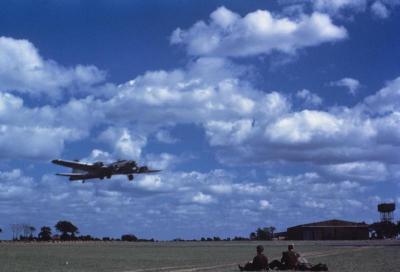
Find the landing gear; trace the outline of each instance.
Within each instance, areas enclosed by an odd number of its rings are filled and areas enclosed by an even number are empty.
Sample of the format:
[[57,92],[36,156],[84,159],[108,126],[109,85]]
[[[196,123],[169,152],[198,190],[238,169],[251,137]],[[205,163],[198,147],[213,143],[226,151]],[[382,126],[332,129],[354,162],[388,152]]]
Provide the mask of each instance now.
[[86,183],[85,182],[85,180],[82,180],[82,184]]
[[111,175],[107,175],[107,179],[110,179],[111,177]]
[[135,177],[131,174],[129,175],[128,176],[129,181],[132,181],[134,178]]

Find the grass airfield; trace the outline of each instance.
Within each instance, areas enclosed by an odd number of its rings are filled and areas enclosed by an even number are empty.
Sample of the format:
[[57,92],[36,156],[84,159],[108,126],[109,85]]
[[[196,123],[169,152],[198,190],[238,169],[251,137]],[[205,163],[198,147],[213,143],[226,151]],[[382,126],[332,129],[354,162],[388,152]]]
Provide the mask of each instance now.
[[[282,251],[286,249],[290,241],[252,242],[235,242],[174,242],[140,243],[118,242],[78,242],[56,243],[20,243],[4,242],[0,243],[0,271],[10,272],[19,271],[38,271],[42,272],[53,271],[74,271],[78,272],[105,271],[125,272],[168,271],[190,272],[199,271],[238,271],[237,264],[251,260],[255,253],[255,248],[258,243],[264,245],[266,254],[270,261],[280,257]],[[375,272],[380,271],[400,271],[400,241],[387,240],[385,241],[335,241],[295,242],[296,250],[313,263],[326,263],[330,271],[348,272],[353,271]]]

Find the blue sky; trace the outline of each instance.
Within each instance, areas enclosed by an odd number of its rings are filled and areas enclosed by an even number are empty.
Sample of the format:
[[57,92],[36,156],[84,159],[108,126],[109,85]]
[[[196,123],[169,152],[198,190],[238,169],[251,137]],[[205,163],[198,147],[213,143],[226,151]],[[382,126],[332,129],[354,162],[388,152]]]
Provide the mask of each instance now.
[[[375,205],[386,200],[400,204],[398,180],[400,176],[400,42],[398,34],[400,2],[396,0],[318,1],[120,1],[116,4],[110,1],[3,1],[0,5],[0,196],[2,237],[11,237],[10,223],[24,223],[53,226],[59,219],[70,220],[78,226],[82,234],[117,237],[128,232],[144,238],[164,239],[246,235],[258,227],[272,225],[281,231],[292,225],[334,218],[355,221],[375,222],[379,217]],[[119,158],[134,159],[140,163],[165,170],[159,174],[138,177],[131,183],[124,177],[115,177],[107,182],[73,183],[53,174],[63,170],[49,163],[53,158],[112,161]]]

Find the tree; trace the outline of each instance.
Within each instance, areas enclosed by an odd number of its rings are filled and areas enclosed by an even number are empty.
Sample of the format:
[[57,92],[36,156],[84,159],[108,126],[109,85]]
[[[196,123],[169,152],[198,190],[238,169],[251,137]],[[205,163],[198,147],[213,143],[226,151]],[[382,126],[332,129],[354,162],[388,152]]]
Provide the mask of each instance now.
[[23,229],[23,225],[21,224],[13,224],[12,223],[11,228],[13,235],[13,240],[18,240],[19,236],[20,238],[20,233],[21,233]]
[[90,235],[84,235],[86,236],[82,236],[78,237],[79,240],[84,241],[93,241],[97,239],[95,238],[94,238]]
[[213,241],[221,241],[221,238],[217,236],[214,236],[213,239]]
[[126,235],[122,235],[121,238],[122,241],[131,241],[129,242],[137,241],[138,239],[135,235],[131,234],[124,234]]
[[271,240],[270,238],[271,241],[274,236],[274,233],[276,229],[274,226],[270,226],[269,229],[270,236]]
[[63,240],[68,240],[75,239],[75,234],[78,233],[79,233],[78,228],[70,222],[68,221],[59,221],[55,226],[56,230],[62,233],[60,239]]
[[254,238],[254,234],[256,240],[272,240],[274,231],[275,231],[275,227],[271,226],[271,227],[258,228],[256,231],[256,233],[251,233],[250,235],[250,239]]
[[250,239],[238,236],[235,236],[233,239],[233,241],[246,241]]
[[23,225],[22,223],[22,228],[23,234],[21,238],[21,240],[24,240],[28,238],[30,233],[30,225],[24,223]]
[[266,228],[257,228],[256,233],[257,240],[267,240],[267,232]]
[[249,236],[250,240],[256,240],[257,238],[257,236],[255,232],[251,232]]
[[45,241],[49,241],[51,240],[51,236],[52,232],[50,227],[46,226],[42,226],[44,227],[41,227],[41,230],[38,235],[39,240]]
[[35,227],[25,223],[21,223],[23,224],[13,224],[12,223],[11,228],[13,235],[13,240],[18,240],[18,239],[22,240],[26,240],[30,239],[31,240],[33,239],[33,235],[36,230]]
[[392,238],[398,235],[397,229],[397,225],[389,221],[385,221],[381,222],[376,222],[370,225],[369,227],[371,232],[375,237],[379,239]]
[[33,239],[34,234],[36,230],[36,229],[34,226],[30,226],[29,229],[30,233],[29,238],[32,239]]

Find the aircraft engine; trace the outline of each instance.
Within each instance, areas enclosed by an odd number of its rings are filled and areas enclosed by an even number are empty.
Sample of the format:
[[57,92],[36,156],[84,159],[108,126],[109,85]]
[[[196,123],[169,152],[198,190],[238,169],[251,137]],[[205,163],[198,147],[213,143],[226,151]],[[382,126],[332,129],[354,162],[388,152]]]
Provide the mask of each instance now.
[[95,162],[94,165],[100,167],[104,166],[104,163],[102,162]]
[[139,170],[140,173],[143,173],[148,171],[148,167],[146,166],[142,166],[144,167],[140,167]]
[[128,164],[131,168],[136,168],[137,166],[136,162],[132,160],[133,161],[129,161]]

